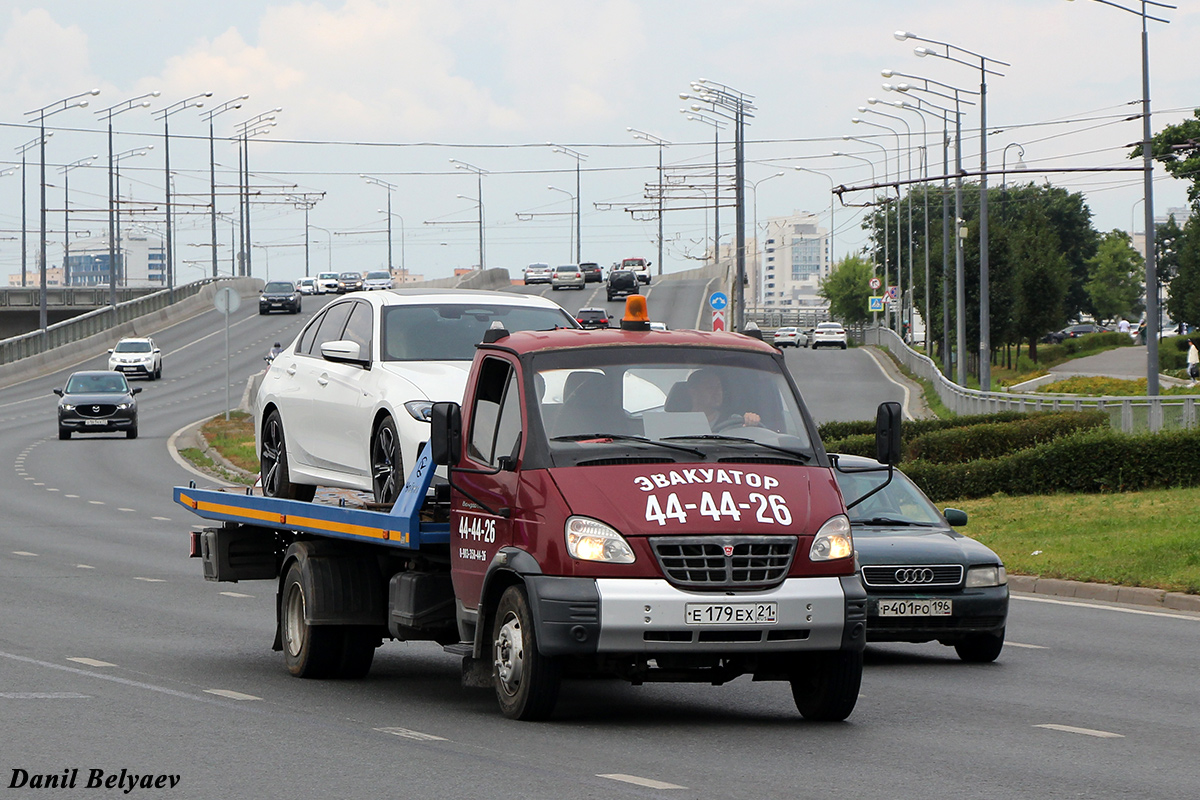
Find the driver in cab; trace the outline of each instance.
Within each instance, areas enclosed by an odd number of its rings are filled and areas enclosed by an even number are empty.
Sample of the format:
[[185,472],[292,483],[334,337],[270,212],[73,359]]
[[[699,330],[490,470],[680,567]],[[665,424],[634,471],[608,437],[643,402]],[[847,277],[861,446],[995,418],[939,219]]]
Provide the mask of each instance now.
[[723,384],[719,375],[711,370],[701,369],[692,373],[685,381],[691,401],[691,411],[705,413],[712,431],[737,426],[749,427],[761,425],[761,416],[753,411],[739,414],[731,414],[723,407],[725,399]]

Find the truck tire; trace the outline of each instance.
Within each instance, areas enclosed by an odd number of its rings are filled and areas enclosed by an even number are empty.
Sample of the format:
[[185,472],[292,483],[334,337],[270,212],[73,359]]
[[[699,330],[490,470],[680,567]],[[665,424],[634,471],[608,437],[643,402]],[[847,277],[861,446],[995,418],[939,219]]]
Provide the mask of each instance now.
[[305,620],[305,610],[308,600],[305,595],[301,564],[293,562],[289,568],[284,582],[280,609],[283,652],[288,671],[294,676],[304,678],[328,678],[338,673],[343,653],[344,629],[337,626],[309,626]]
[[790,682],[795,705],[804,718],[813,721],[841,721],[847,718],[855,707],[860,687],[863,667],[863,651],[840,651],[827,653],[816,653],[800,662]]
[[540,720],[548,718],[556,705],[561,679],[561,664],[554,659],[542,656],[538,650],[532,615],[524,586],[510,586],[501,596],[494,619],[493,635],[493,680],[500,707],[506,718],[522,720]]
[[384,418],[372,434],[370,446],[372,485],[375,502],[387,505],[394,503],[403,487],[404,477],[402,460],[395,421],[390,416]]
[[263,496],[306,501],[314,499],[316,487],[311,485],[291,483],[287,461],[285,436],[280,414],[275,410],[271,410],[263,424],[261,435],[261,447],[260,468]]
[[1005,634],[1003,629],[997,634],[987,633],[973,634],[954,644],[954,648],[961,660],[970,663],[989,663],[995,661],[1001,653],[1004,644]]

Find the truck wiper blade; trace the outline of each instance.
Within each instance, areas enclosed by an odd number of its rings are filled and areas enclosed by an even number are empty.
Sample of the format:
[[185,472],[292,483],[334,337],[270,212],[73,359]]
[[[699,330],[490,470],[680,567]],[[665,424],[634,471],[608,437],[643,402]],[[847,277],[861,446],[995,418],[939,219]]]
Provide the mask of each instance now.
[[576,442],[597,439],[609,439],[617,441],[633,441],[688,453],[703,459],[708,458],[703,451],[696,449],[639,436],[609,433],[589,433],[587,434],[575,434],[552,437],[552,441],[569,441]]
[[904,526],[933,527],[933,524],[889,517],[875,517],[868,519],[851,519],[853,524],[873,526]]
[[685,435],[665,437],[666,440],[694,439],[741,443],[751,444],[760,447],[789,455],[803,462],[811,461],[811,456],[805,453],[743,437],[735,437],[717,434],[699,434],[697,435]]

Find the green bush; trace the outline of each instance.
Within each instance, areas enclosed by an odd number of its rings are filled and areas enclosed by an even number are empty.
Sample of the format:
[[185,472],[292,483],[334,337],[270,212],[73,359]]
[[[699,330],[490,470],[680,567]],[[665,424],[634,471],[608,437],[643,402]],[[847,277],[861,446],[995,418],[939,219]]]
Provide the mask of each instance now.
[[[1031,414],[1015,411],[1007,411],[990,414],[957,416],[951,419],[937,419],[907,420],[902,423],[902,438],[907,439],[914,438],[930,431],[962,427],[981,424],[1012,421],[1028,417]],[[823,442],[836,441],[851,436],[867,434],[873,435],[875,430],[875,420],[841,422],[835,421],[822,424],[817,430]]]
[[1118,347],[1133,346],[1135,343],[1130,335],[1118,332],[1107,332],[1090,334],[1074,338],[1065,339],[1060,343],[1061,352],[1072,355],[1101,351]]
[[999,493],[1014,495],[1127,491],[1200,485],[1200,430],[1194,429],[1135,435],[1127,435],[1104,428],[1084,430],[1001,457],[953,464],[939,464],[922,459],[903,465],[903,470],[936,502],[965,498],[984,497]]
[[[1160,340],[1158,349],[1159,365],[1159,371],[1164,372],[1171,370],[1185,370],[1189,336],[1171,336]],[[1197,344],[1200,346],[1200,339]]]
[[936,463],[960,463],[985,458],[997,458],[1077,431],[1110,426],[1108,413],[1101,411],[1067,412],[1028,415],[1013,422],[981,424],[968,427],[929,432],[907,443],[905,449],[905,460],[924,460]]

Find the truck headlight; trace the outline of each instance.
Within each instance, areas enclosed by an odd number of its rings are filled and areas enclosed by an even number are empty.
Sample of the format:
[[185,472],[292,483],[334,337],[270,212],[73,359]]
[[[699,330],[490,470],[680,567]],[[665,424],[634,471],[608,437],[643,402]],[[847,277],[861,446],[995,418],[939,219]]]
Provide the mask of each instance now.
[[430,421],[431,410],[433,403],[429,401],[409,401],[404,403],[404,407],[413,418],[419,421],[426,422]]
[[820,527],[810,548],[809,557],[813,562],[833,560],[849,557],[854,553],[849,519],[844,515],[838,515],[831,518]]
[[622,536],[613,528],[597,520],[580,516],[572,516],[566,521],[565,532],[568,553],[574,558],[581,560],[622,564],[632,563],[636,560],[634,553]]
[[1006,569],[1002,566],[990,565],[988,566],[978,566],[970,567],[967,572],[966,583],[966,588],[992,587],[1007,584]]

